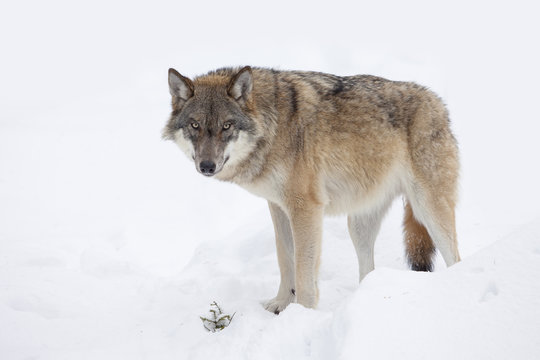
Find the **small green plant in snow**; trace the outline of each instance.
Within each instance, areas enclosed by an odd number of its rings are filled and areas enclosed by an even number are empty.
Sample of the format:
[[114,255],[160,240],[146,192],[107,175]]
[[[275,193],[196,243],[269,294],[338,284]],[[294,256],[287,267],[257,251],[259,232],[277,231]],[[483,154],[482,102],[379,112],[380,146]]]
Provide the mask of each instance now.
[[211,332],[215,332],[220,331],[227,327],[231,322],[235,314],[230,315],[224,314],[222,310],[215,301],[210,305],[210,318],[199,316],[202,321],[205,329]]

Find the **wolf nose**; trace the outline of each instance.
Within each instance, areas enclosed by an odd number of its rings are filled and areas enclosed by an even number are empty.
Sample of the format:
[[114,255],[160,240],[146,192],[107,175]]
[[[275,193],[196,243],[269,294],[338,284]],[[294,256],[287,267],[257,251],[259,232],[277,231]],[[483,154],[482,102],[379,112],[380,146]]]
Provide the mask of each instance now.
[[209,175],[214,173],[216,168],[216,164],[214,162],[210,161],[202,161],[200,164],[200,169],[203,174],[205,174]]

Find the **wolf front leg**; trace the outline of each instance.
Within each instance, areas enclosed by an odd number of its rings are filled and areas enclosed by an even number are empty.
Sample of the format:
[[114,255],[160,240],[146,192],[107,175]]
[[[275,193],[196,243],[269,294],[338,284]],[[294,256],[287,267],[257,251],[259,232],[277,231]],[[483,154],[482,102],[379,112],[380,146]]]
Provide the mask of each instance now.
[[278,260],[281,276],[281,280],[278,292],[275,298],[268,301],[264,304],[265,309],[278,314],[286,308],[290,303],[294,301],[295,295],[295,278],[294,255],[294,249],[293,238],[289,219],[286,213],[277,205],[269,201],[268,203],[275,231],[276,245]]
[[296,298],[298,303],[309,308],[315,308],[318,302],[319,294],[317,282],[320,261],[322,234],[323,206],[299,197],[297,197],[297,203],[290,210],[290,214],[291,227],[294,241]]

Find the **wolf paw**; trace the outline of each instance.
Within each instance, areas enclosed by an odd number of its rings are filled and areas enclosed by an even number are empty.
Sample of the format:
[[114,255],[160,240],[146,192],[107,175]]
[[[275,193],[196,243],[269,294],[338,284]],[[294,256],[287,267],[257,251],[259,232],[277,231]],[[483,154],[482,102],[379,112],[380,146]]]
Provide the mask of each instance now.
[[269,300],[263,304],[264,308],[269,311],[272,312],[277,315],[278,314],[282,311],[292,302],[293,302],[294,298],[293,296],[289,296],[291,297],[283,298],[277,298],[277,297]]

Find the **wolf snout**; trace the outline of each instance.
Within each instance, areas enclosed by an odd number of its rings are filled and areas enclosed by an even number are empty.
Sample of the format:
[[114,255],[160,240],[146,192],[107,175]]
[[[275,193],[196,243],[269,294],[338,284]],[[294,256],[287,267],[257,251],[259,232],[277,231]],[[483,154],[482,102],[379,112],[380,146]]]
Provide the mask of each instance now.
[[216,169],[216,165],[214,162],[210,161],[202,161],[199,166],[199,168],[202,174],[207,176],[211,176],[214,175]]

